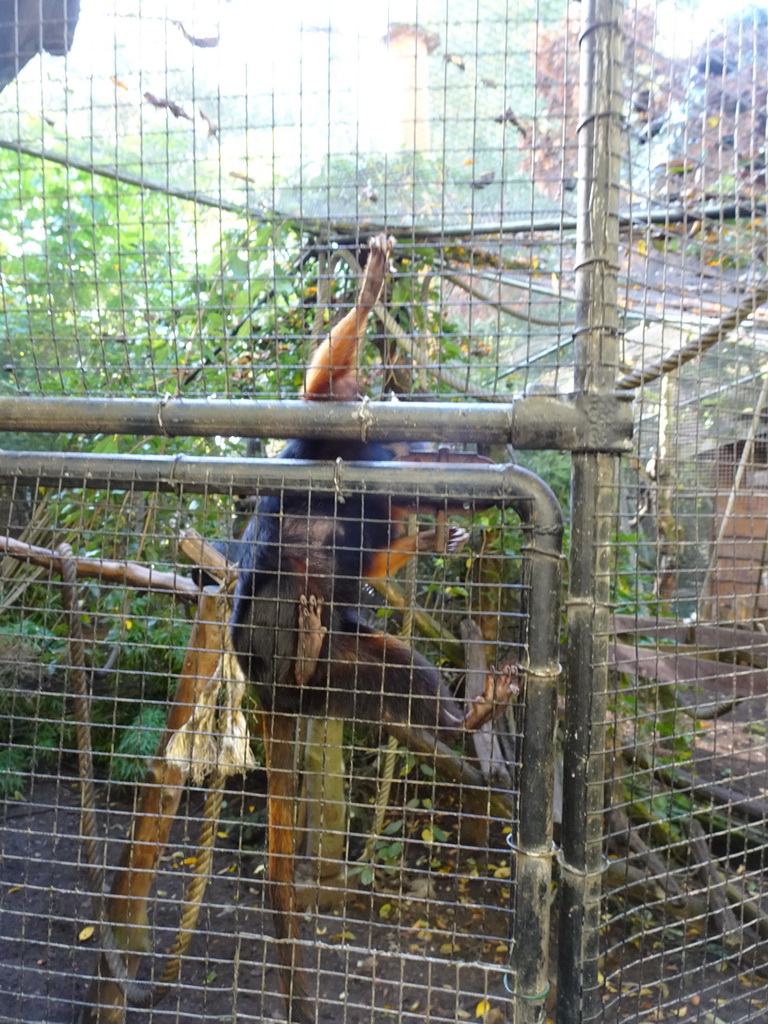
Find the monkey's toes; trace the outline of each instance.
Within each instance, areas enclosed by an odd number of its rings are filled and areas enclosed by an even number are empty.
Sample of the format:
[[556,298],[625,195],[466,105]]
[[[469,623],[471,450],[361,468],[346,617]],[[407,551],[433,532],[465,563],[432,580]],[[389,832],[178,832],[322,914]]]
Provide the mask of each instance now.
[[369,238],[369,246],[371,257],[375,253],[381,253],[386,260],[390,256],[395,246],[396,242],[394,236],[388,236],[384,233]]
[[520,687],[517,681],[518,670],[516,664],[509,662],[498,668],[492,665],[489,677],[490,688],[492,695],[490,699],[497,703],[506,703],[514,696],[520,695]]

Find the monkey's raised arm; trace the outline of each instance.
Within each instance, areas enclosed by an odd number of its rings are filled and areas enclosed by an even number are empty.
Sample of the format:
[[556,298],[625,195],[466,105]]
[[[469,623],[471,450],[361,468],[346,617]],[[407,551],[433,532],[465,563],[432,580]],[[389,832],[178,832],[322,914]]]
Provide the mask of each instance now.
[[381,292],[386,275],[390,255],[395,243],[394,238],[381,234],[369,240],[370,252],[357,304],[331,331],[329,337],[325,339],[317,349],[307,370],[303,397],[308,400],[353,400],[358,398],[357,367],[357,356],[359,347],[363,340],[369,315]]

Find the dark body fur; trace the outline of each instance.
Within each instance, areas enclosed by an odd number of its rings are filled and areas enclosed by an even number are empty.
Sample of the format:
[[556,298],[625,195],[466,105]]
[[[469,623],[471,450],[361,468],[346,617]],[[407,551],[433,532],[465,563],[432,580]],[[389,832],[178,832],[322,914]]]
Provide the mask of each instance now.
[[[246,675],[255,685],[264,708],[281,713],[336,717],[377,723],[388,721],[428,728],[455,728],[462,716],[434,666],[398,638],[376,631],[365,620],[363,582],[370,575],[375,554],[388,550],[402,532],[399,515],[385,495],[350,495],[340,504],[333,494],[316,492],[262,498],[242,540],[245,545],[235,597],[232,630],[233,644]],[[301,685],[296,683],[294,669],[298,640],[297,607],[302,594],[322,599],[325,635],[313,675]],[[341,453],[348,460],[386,461],[392,458],[392,450],[382,445],[298,440],[288,443],[280,458],[307,460],[335,460]]]

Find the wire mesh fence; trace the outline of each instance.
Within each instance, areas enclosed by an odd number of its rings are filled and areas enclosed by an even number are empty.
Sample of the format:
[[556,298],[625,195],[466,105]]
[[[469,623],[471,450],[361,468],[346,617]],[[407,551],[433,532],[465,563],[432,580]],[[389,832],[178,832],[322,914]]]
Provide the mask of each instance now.
[[[78,694],[66,609],[59,597],[65,553],[20,544],[16,553],[35,557],[43,571],[20,575],[14,598],[18,638],[6,638],[15,670],[5,689],[9,727],[4,780],[10,804],[4,825],[5,923],[17,953],[9,963],[10,1020],[57,1020],[76,1007],[109,1006],[114,990],[97,984],[84,1000],[83,978],[94,977],[94,925],[106,869],[114,873],[106,948],[165,949],[181,926],[191,935],[187,913],[202,902],[191,879],[205,863],[205,925],[183,959],[192,980],[175,986],[155,1015],[221,1016],[235,1011],[244,1019],[279,1015],[280,997],[274,967],[275,947],[266,917],[264,740],[270,741],[251,698],[247,703],[254,754],[231,759],[202,750],[214,735],[238,739],[220,715],[239,715],[244,693],[234,697],[221,664],[229,600],[224,608],[177,566],[184,551],[200,564],[192,571],[216,572],[195,531],[180,532],[181,517],[228,537],[231,499],[186,499],[114,485],[110,490],[72,489],[62,478],[40,509],[37,541],[62,534],[87,550],[95,533],[103,550],[103,524],[111,507],[125,519],[113,533],[113,559],[71,556],[81,583],[80,613],[88,670],[87,695]],[[331,1014],[392,1013],[392,999],[408,998],[412,1015],[430,991],[431,1014],[451,1016],[454,1006],[503,993],[503,954],[509,950],[512,853],[507,837],[516,832],[515,751],[520,735],[508,734],[504,760],[489,732],[476,746],[484,775],[444,745],[437,751],[416,734],[408,745],[382,744],[381,726],[312,720],[303,723],[296,756],[302,768],[296,835],[298,893],[307,921],[299,940],[318,979],[317,996]],[[502,613],[509,628],[502,650],[521,663],[526,640],[524,584],[518,557],[505,552],[520,547],[514,517],[504,516],[483,556],[485,571],[495,575],[496,604],[466,621],[466,589],[479,594],[463,568],[452,585],[448,574],[464,560],[447,554],[426,578],[416,573],[408,585],[442,603],[453,590],[463,628],[435,630],[440,611],[421,606],[418,627],[442,653],[447,679],[459,671],[448,666],[474,663],[475,691],[481,694],[486,674],[482,622]],[[93,827],[79,824],[78,769],[94,781]],[[204,719],[211,682],[225,687],[218,721]],[[88,706],[90,765],[84,764],[78,707]],[[374,592],[367,596],[368,616],[384,623],[386,608]],[[125,555],[138,536],[144,538],[143,566]],[[160,978],[162,958],[144,957],[144,970]],[[498,496],[491,512],[467,506],[465,516],[478,520],[499,510]],[[350,723],[365,683],[348,694]],[[48,670],[41,679],[40,645],[48,646]],[[386,589],[390,606],[398,599],[396,583]],[[488,833],[488,809],[496,818],[493,840]],[[203,748],[184,744],[190,736],[202,736]],[[214,817],[211,793],[224,803]],[[489,845],[497,850],[492,867],[486,859]],[[248,959],[247,979],[240,976],[242,957]],[[496,778],[495,791],[487,791],[486,776]],[[145,918],[152,892],[152,925]],[[131,997],[143,1002],[147,986]],[[226,788],[227,771],[238,777]]]
[[768,16],[760,4],[717,10],[705,2],[541,4],[406,2],[375,8],[290,2],[274,14],[245,0],[199,4],[17,0],[0,13],[0,285],[3,301],[0,388],[0,784],[3,799],[1,1020],[117,1024],[169,1020],[598,1022],[762,1022],[768,999],[766,569],[766,159]]
[[[201,705],[201,687],[215,677],[226,619],[191,575],[216,569],[206,564],[178,573],[184,550],[193,556],[200,535],[179,529],[182,519],[224,538],[232,532],[232,497],[192,499],[116,486],[108,491],[72,489],[63,481],[37,508],[37,571],[17,573],[13,607],[16,635],[6,634],[4,706],[9,726],[3,778],[9,805],[4,824],[4,907],[8,1020],[59,1020],[88,1004],[82,981],[96,974],[99,940],[90,899],[105,884],[100,872],[115,872],[110,915],[120,948],[158,950],[142,960],[147,983],[132,996],[141,1003],[163,973],[165,957],[191,905],[202,906],[202,915],[177,984],[148,1018],[280,1017],[281,1001],[269,914],[263,731],[252,697],[245,702],[254,754],[229,761],[230,785],[194,750],[155,755],[166,727],[177,743]],[[304,721],[298,748],[303,771],[296,834],[298,891],[306,919],[299,939],[308,965],[319,977],[317,997],[327,1012],[353,1018],[367,1008],[371,1013],[418,1012],[428,994],[432,1013],[449,1017],[456,1006],[494,997],[508,949],[513,880],[508,836],[517,826],[511,760],[502,761],[486,735],[485,771],[498,781],[494,796],[479,773],[444,746],[436,764],[434,751],[389,743],[369,721],[353,726],[321,719]],[[51,536],[68,538],[85,552],[97,543],[99,558],[75,555],[87,668],[95,818],[94,837],[80,824],[76,688],[72,687],[66,606],[61,603],[61,550],[41,556]],[[456,605],[457,621],[433,636],[429,646],[444,650],[447,679],[458,672],[465,647],[485,660],[482,618],[499,612],[479,609],[463,646],[458,625],[464,600],[449,591],[475,587],[460,568],[462,558],[447,556],[428,574],[415,574],[408,586]],[[498,528],[499,547],[485,551],[486,570],[510,580],[494,587],[509,628],[503,650],[520,661],[526,634],[522,613],[519,557],[503,554],[517,528],[508,515]],[[111,513],[135,524],[112,534],[112,561],[106,559],[104,525]],[[209,857],[208,842],[216,846],[203,874],[208,883],[203,903],[193,892],[198,863]],[[373,590],[367,597],[369,617],[381,623],[392,616]],[[202,831],[212,792],[222,800],[211,838]],[[428,635],[441,613],[424,607],[417,613]],[[95,988],[93,1002],[105,1005],[110,991]],[[126,545],[143,544],[142,558],[132,558]],[[126,920],[119,915],[120,896],[131,906]],[[492,839],[488,831],[489,798],[495,819]],[[242,704],[227,692],[223,708]],[[151,564],[152,578],[132,576]],[[137,589],[125,588],[126,565]],[[212,721],[202,735],[225,729]],[[450,584],[451,562],[459,574]]]

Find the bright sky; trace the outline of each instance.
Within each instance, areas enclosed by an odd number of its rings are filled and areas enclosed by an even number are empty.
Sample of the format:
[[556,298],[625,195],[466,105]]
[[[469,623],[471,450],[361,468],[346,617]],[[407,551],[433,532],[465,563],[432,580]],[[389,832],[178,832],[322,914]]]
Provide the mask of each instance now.
[[664,55],[682,58],[698,48],[710,28],[725,16],[736,14],[745,7],[768,8],[768,0],[731,0],[725,5],[722,0],[698,0],[695,17],[691,16],[690,8],[686,7],[682,9],[674,0],[660,0],[657,7],[657,18],[659,49]]

